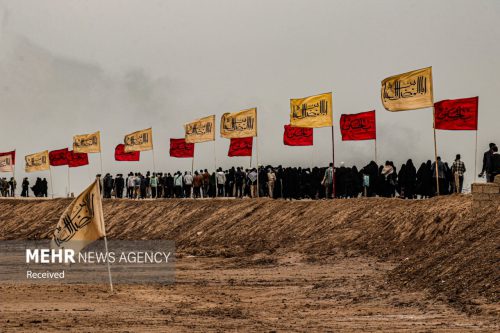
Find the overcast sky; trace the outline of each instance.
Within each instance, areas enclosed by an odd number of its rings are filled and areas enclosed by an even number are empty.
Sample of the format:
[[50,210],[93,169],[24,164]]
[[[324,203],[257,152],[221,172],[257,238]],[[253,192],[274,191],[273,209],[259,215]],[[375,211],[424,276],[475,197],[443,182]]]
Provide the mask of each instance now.
[[[314,147],[286,147],[282,144],[283,126],[289,122],[289,99],[333,91],[336,163],[362,166],[374,158],[374,141],[342,142],[338,128],[340,115],[377,109],[378,163],[392,159],[398,166],[411,157],[417,166],[434,155],[431,109],[392,113],[384,110],[380,100],[380,82],[384,77],[433,65],[434,100],[479,96],[478,170],[488,142],[500,142],[500,0],[403,1],[399,0],[362,1],[264,0],[260,1],[122,0],[0,0],[0,100],[1,130],[0,151],[18,149],[17,176],[19,183],[24,174],[24,155],[44,150],[58,149],[71,146],[73,135],[101,131],[104,172],[152,171],[152,152],[143,152],[140,162],[114,162],[114,147],[123,140],[124,134],[152,126],[157,171],[191,170],[191,159],[173,159],[168,156],[169,138],[183,137],[183,123],[215,113],[219,120],[222,114],[256,106],[259,114],[259,164],[305,165],[326,165],[331,159],[331,129],[314,129]],[[473,181],[475,132],[437,131],[438,153],[451,164],[456,153],[461,153],[468,169],[466,182]],[[98,154],[92,154],[89,166],[71,169],[71,191],[79,192],[100,169]],[[227,158],[228,140],[216,137],[216,157],[219,166],[249,165],[249,158]],[[213,142],[195,145],[195,168],[214,168]],[[67,190],[67,167],[53,167],[55,195],[64,195]],[[48,177],[49,172],[37,172],[28,177]]]

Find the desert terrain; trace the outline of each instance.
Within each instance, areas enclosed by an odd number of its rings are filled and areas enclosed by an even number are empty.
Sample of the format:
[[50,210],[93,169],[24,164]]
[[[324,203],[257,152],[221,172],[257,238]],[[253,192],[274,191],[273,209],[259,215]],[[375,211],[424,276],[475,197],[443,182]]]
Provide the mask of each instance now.
[[[471,195],[456,195],[425,200],[366,198],[327,201],[239,200],[163,200],[151,201],[105,200],[103,204],[108,235],[111,239],[167,239],[176,241],[176,280],[174,285],[117,285],[111,294],[107,285],[50,285],[0,284],[0,326],[2,332],[58,331],[73,332],[191,332],[196,331],[335,332],[496,332],[500,330],[498,231],[500,216],[498,206],[473,213]],[[1,240],[49,238],[59,217],[70,201],[66,199],[42,200],[5,200],[0,200]]]

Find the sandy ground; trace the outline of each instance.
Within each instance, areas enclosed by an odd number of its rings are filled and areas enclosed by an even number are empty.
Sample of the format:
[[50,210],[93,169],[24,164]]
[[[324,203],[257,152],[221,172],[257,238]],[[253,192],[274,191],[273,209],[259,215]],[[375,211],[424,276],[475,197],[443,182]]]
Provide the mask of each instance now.
[[498,316],[484,308],[481,315],[469,316],[429,294],[400,289],[387,281],[387,274],[396,263],[358,255],[306,256],[295,252],[285,256],[258,255],[245,258],[200,257],[184,256],[176,262],[176,284],[168,286],[117,285],[114,294],[110,294],[106,286],[76,285],[51,286],[1,285],[0,325],[3,332],[27,332],[50,331],[79,332],[190,332],[197,331],[330,332],[499,332]]

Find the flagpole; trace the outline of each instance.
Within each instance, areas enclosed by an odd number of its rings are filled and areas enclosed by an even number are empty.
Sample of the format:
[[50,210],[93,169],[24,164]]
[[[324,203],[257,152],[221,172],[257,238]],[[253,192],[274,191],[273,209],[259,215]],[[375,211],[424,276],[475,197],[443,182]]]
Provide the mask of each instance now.
[[[259,148],[258,142],[258,138],[257,131],[255,136],[256,148],[256,154],[257,172],[257,198],[261,197],[260,196],[259,179],[259,172],[260,174],[259,165],[259,152],[258,148]],[[257,107],[254,109],[256,110],[255,115],[256,128],[258,129],[258,122],[257,111]]]
[[216,153],[216,142],[214,138],[214,142],[213,140],[214,144],[213,143],[214,152],[214,167],[217,168],[217,164]]
[[100,158],[100,162],[101,176],[103,176],[103,172],[102,159],[102,153],[103,152],[99,151]]
[[154,147],[153,149],[152,147],[152,151],[153,167],[153,173],[156,174],[155,159]]
[[68,197],[71,197],[70,184],[70,169],[68,165],[67,171],[68,175],[67,173],[68,179]]
[[440,195],[439,182],[438,162],[437,159],[437,144],[436,137],[435,118],[435,108],[433,104],[433,131],[434,143],[435,163],[435,169],[436,183],[437,193],[438,197]]
[[375,158],[375,164],[376,162],[378,166],[377,150],[377,141],[375,138],[374,142],[374,146]]
[[336,191],[335,186],[335,179],[336,181],[335,174],[335,158],[334,139],[334,133],[333,118],[332,121],[331,131],[332,137],[332,162],[333,166],[332,173],[332,199],[335,198]]
[[215,182],[216,186],[215,190],[215,194],[216,198],[218,196],[217,179],[217,168],[216,151],[216,146],[215,135],[213,140],[214,144],[213,143],[214,151],[214,158]]
[[478,130],[476,127],[475,136],[475,144],[474,161],[474,179],[476,182],[477,178],[477,155],[478,137]]
[[[101,221],[104,234],[104,241],[106,254],[106,258],[108,258],[108,256],[109,250],[108,252],[107,235],[104,220],[104,215]],[[102,203],[100,185],[100,181],[99,177],[96,178],[97,184],[97,188],[99,193],[98,198],[99,196],[99,200],[100,210],[102,214],[103,212]],[[113,293],[113,286],[110,268],[110,264],[108,259],[106,259],[108,272],[110,287],[111,293]]]
[[[13,174],[14,182],[16,182],[16,187],[14,189],[14,197],[16,196],[15,189],[17,188],[17,184],[15,176],[15,166],[14,159],[12,159],[13,167]],[[16,151],[15,149],[14,152],[14,156],[16,152]],[[476,145],[477,147],[477,144]]]
[[[479,105],[477,107],[476,117],[477,117],[476,129],[475,138],[475,144],[474,163],[474,181],[477,181],[477,156],[478,138],[479,118],[479,114],[478,109],[479,111]],[[479,98],[477,102],[479,104]]]
[[54,197],[54,190],[52,178],[52,173],[50,165],[49,167],[49,174],[50,178],[51,190],[52,193],[51,194],[52,200]]

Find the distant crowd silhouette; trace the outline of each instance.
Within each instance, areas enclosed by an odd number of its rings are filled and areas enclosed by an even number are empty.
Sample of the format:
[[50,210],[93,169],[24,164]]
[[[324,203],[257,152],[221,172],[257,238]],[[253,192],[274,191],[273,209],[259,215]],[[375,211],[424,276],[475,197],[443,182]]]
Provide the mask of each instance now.
[[[237,166],[226,170],[219,168],[214,172],[210,172],[206,169],[171,173],[154,173],[148,172],[144,175],[138,172],[130,172],[125,178],[122,173],[114,177],[109,173],[100,178],[103,198],[127,198],[131,199],[162,198],[205,198],[222,197],[249,198],[262,197],[294,199],[354,198],[360,196],[399,197],[409,199],[434,197],[438,193],[437,184],[439,184],[439,194],[462,193],[464,176],[466,168],[458,153],[451,166],[437,157],[437,174],[436,163],[429,160],[421,164],[417,169],[410,158],[398,170],[392,161],[387,161],[382,166],[372,161],[359,170],[356,166],[346,167],[343,163],[333,171],[332,164],[328,167],[315,167],[311,168],[272,166],[268,165],[247,169]],[[487,182],[492,182],[495,176],[500,174],[500,156],[497,145],[491,143],[488,151],[484,153],[482,170],[478,177],[486,176]],[[48,187],[46,178],[38,178],[31,189],[36,197],[47,197]],[[16,185],[14,178],[9,179],[3,178],[0,185],[1,196],[14,196]],[[30,188],[28,178],[23,179],[21,196],[28,197]]]

